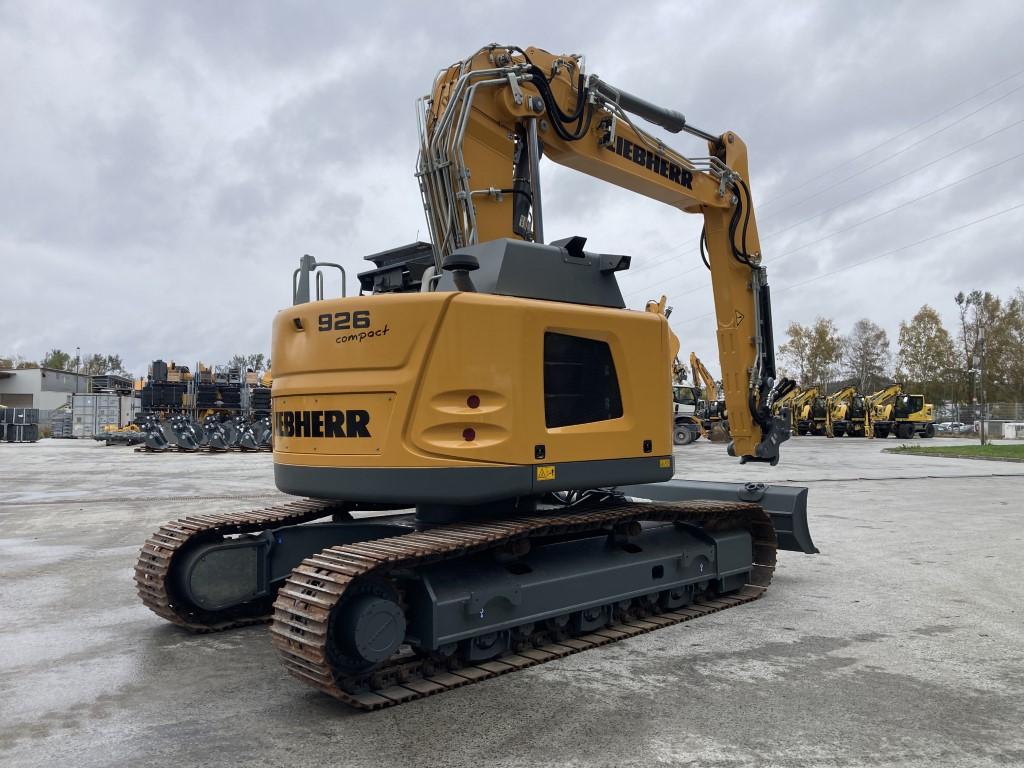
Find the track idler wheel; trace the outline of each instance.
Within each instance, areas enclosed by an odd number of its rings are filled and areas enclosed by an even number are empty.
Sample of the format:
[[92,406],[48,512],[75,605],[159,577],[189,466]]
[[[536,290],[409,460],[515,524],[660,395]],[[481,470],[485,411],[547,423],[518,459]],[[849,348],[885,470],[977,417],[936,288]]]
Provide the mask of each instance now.
[[405,640],[406,620],[397,591],[387,581],[365,580],[352,585],[348,591],[352,594],[335,610],[330,626],[328,638],[328,648],[334,668],[344,674],[365,673],[392,656]]

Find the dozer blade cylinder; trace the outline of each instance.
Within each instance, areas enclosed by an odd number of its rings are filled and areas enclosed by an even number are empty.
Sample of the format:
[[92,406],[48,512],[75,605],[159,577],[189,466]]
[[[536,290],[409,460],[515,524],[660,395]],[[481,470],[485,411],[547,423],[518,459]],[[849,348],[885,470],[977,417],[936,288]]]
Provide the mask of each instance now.
[[807,487],[771,485],[760,483],[733,483],[674,479],[667,482],[625,486],[618,489],[628,496],[659,501],[684,501],[702,499],[721,501],[747,501],[759,503],[768,513],[776,530],[779,549],[814,554],[819,552],[812,539],[807,522],[807,497],[808,491]]

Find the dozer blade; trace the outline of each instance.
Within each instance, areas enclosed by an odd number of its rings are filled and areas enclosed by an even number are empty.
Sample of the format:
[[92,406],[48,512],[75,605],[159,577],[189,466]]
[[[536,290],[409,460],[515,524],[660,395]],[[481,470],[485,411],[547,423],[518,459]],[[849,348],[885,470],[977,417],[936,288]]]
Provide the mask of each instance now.
[[721,501],[746,501],[758,503],[767,511],[776,530],[779,549],[814,554],[819,552],[812,539],[807,520],[807,487],[770,485],[763,483],[733,483],[674,479],[666,482],[619,487],[620,491],[631,497],[662,501],[684,501],[702,499]]

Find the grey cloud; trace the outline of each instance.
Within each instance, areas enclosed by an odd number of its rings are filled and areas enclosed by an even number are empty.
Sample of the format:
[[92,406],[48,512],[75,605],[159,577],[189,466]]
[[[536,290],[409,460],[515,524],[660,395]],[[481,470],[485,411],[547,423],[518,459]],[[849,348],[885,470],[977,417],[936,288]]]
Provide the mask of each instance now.
[[[5,283],[23,287],[0,315],[0,351],[38,356],[52,346],[119,352],[139,371],[151,357],[218,360],[240,350],[268,351],[271,316],[288,301],[288,281],[296,258],[304,252],[340,259],[352,274],[365,266],[362,255],[411,240],[425,229],[413,168],[416,146],[413,104],[439,68],[494,40],[585,53],[590,70],[639,95],[680,110],[695,124],[712,131],[735,130],[750,146],[752,183],[775,297],[776,327],[831,314],[843,330],[865,314],[890,329],[927,301],[952,319],[955,290],[979,287],[1008,293],[1022,281],[1020,212],[802,287],[789,286],[1024,199],[1019,161],[775,262],[780,254],[1018,152],[1022,128],[1012,129],[896,186],[847,204],[859,193],[1023,116],[1024,90],[834,190],[823,187],[1024,82],[1024,76],[843,168],[831,168],[1019,69],[1017,35],[1024,13],[1015,2],[918,4],[648,3],[637,23],[627,23],[617,2],[570,5],[486,2],[463,5],[301,3],[103,3],[86,6],[0,5],[0,99],[13,107],[0,126],[0,177],[15,180],[0,192],[0,255]],[[633,307],[665,291],[684,341],[715,368],[710,291],[695,251],[700,220],[548,164],[544,167],[547,235],[585,234],[593,248],[636,256],[622,283]],[[130,325],[111,323],[103,298],[122,296],[133,309]],[[689,153],[704,154],[701,141],[662,133],[663,139]],[[766,235],[834,205],[836,210],[771,238]],[[41,298],[64,311],[41,322]]]

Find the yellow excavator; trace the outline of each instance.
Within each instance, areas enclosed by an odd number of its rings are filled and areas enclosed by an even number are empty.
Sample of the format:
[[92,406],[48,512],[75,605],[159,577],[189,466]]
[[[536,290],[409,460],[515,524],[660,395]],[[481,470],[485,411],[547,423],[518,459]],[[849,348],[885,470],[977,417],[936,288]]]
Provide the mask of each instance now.
[[802,436],[809,435],[825,435],[826,408],[825,403],[825,398],[817,387],[810,387],[802,390],[791,402],[793,426],[795,433]]
[[703,384],[702,394],[697,409],[696,416],[702,425],[702,435],[715,442],[723,442],[729,440],[729,427],[727,419],[727,410],[725,404],[719,396],[718,388],[713,377],[695,352],[691,352],[689,358],[691,374],[695,383],[699,382]]
[[[424,249],[412,246],[406,263],[395,252],[393,290],[351,297],[309,296],[317,260],[304,256],[293,278],[294,306],[278,313],[273,324],[274,475],[278,489],[307,499],[252,512],[199,515],[166,524],[146,542],[135,570],[139,595],[152,611],[181,627],[206,632],[270,619],[273,644],[287,670],[298,679],[356,708],[376,709],[427,696],[748,602],[765,593],[779,548],[815,553],[806,524],[806,488],[676,479],[669,421],[673,357],[665,312],[627,311],[615,276],[630,266],[631,257],[586,250],[584,237],[545,240],[539,168],[541,156],[703,218],[702,251],[712,278],[720,359],[732,438],[728,452],[742,461],[775,464],[789,432],[788,414],[773,415],[772,407],[794,384],[776,377],[769,294],[755,222],[745,145],[734,132],[710,133],[692,126],[679,113],[651,104],[584,72],[582,57],[493,44],[441,71],[420,107],[419,179],[432,241],[432,264],[411,269]],[[707,157],[685,157],[636,125],[638,118],[704,140]]]
[[868,432],[867,428],[868,416],[865,396],[858,393],[856,387],[847,386],[825,398],[825,432],[828,437],[838,437],[847,436],[864,437]]
[[870,412],[870,421],[874,437],[885,438],[892,434],[901,439],[912,439],[916,434],[927,439],[935,436],[934,413],[934,404],[926,403],[922,394],[908,394],[903,391],[902,384],[897,382],[874,393],[867,397],[867,406]]
[[[698,406],[702,395],[699,389],[685,383],[685,369],[678,357],[680,341],[670,326],[668,332],[668,352],[672,359],[672,425],[673,445],[689,445],[702,435],[706,435],[703,423],[697,416]],[[667,297],[662,295],[659,301],[648,301],[645,307],[645,311],[668,318],[673,310],[667,304]]]
[[796,430],[796,413],[795,404],[799,402],[799,398],[803,390],[798,387],[794,387],[783,396],[777,399],[773,404],[773,414],[778,417],[784,413],[789,416],[791,433]]

